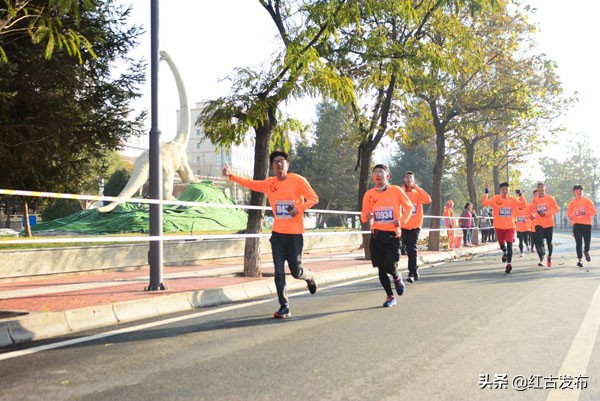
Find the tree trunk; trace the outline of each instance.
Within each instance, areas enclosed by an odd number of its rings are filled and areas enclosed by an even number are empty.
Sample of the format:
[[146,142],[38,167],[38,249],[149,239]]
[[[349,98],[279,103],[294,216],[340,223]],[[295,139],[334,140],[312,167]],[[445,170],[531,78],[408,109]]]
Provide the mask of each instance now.
[[29,220],[29,212],[28,203],[26,198],[22,198],[24,225],[25,230],[27,238],[31,238],[32,236],[31,228]]
[[[371,159],[372,153],[374,148],[372,144],[364,141],[359,149],[360,155],[360,169],[359,180],[358,203],[358,211],[362,210],[362,203],[364,195],[368,188],[368,182],[370,175]],[[370,247],[370,234],[363,234],[363,247],[365,258],[365,260],[371,260]],[[361,231],[370,231],[371,227],[370,222],[364,223],[361,220]]]
[[[441,183],[444,169],[445,157],[445,129],[440,125],[435,123],[436,137],[436,157],[433,172],[432,192],[431,215],[436,216],[442,216],[441,206],[442,204],[441,193]],[[428,250],[433,251],[439,251],[440,247],[440,232],[439,230],[441,221],[437,218],[432,218],[430,222],[430,230],[428,244]]]
[[[271,121],[266,121],[264,125],[255,129],[256,137],[255,137],[254,180],[263,180],[267,178],[269,166],[269,151],[270,141],[274,119]],[[247,238],[245,243],[244,258],[244,271],[243,273],[245,277],[260,277],[262,274],[260,269],[261,265],[260,252],[260,238]],[[248,220],[246,232],[250,234],[258,233],[262,233],[262,224],[264,217],[264,210],[249,210],[248,215]],[[251,200],[250,204],[254,206],[264,206],[266,203],[266,196],[262,193],[251,191]]]
[[492,193],[494,193],[495,195],[496,189],[497,188],[499,188],[500,180],[499,175],[500,175],[498,166],[493,166],[492,168],[493,184]]
[[469,195],[470,202],[474,203],[473,204],[473,208],[476,212],[478,209],[478,204],[476,191],[475,184],[475,168],[474,163],[475,147],[473,142],[465,141],[466,164],[467,178],[467,187]]
[[9,229],[11,228],[10,224],[10,220],[11,212],[13,201],[12,197],[7,197],[5,201],[6,209],[5,207],[6,219],[6,228]]

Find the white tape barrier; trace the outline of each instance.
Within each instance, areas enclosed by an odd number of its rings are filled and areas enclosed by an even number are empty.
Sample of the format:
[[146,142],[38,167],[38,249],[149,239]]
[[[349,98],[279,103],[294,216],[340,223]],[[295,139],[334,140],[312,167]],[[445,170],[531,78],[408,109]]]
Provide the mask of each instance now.
[[[127,242],[132,243],[154,241],[188,241],[226,239],[267,238],[272,234],[214,234],[210,235],[188,235],[184,236],[176,235],[146,236],[124,236],[84,237],[24,239],[0,241],[0,244],[31,244],[86,243],[121,242]],[[222,208],[235,208],[261,210],[273,210],[269,207],[261,206],[226,204],[218,204],[197,202],[160,200],[139,198],[126,198],[107,196],[85,195],[47,192],[5,189],[0,189],[0,195],[53,198],[58,199],[91,200],[96,201],[113,201],[146,204],[154,204],[188,206],[196,206]],[[303,234],[307,236],[338,235],[356,235],[369,234],[371,231],[317,232],[308,231]],[[333,210],[310,209],[307,213],[321,213],[349,215],[360,215],[361,212]],[[458,228],[440,228],[427,230],[431,231],[462,230]],[[442,216],[436,216],[424,215],[423,218],[445,218]]]

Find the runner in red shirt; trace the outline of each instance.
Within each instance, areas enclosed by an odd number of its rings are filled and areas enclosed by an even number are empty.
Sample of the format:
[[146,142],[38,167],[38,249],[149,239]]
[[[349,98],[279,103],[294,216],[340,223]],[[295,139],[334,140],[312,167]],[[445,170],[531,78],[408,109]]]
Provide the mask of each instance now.
[[597,212],[593,202],[588,198],[583,196],[583,185],[575,185],[573,188],[575,198],[570,202],[567,211],[567,215],[573,224],[573,233],[576,244],[576,253],[578,258],[577,267],[583,267],[582,261],[582,238],[584,243],[583,254],[588,262],[592,261],[590,255],[589,256],[592,225],[592,216],[595,216]]
[[412,213],[412,204],[402,188],[389,184],[390,176],[388,166],[381,164],[376,164],[373,169],[373,179],[375,187],[367,191],[363,198],[361,216],[361,222],[366,223],[372,218],[370,247],[372,266],[378,268],[380,282],[386,293],[387,297],[383,307],[391,307],[397,304],[391,288],[391,283],[388,275],[392,276],[398,296],[403,294],[405,287],[397,267],[400,256],[400,228],[409,221]]
[[274,279],[280,305],[279,310],[273,314],[275,318],[286,318],[291,317],[287,292],[285,272],[285,260],[294,278],[305,280],[310,293],[314,294],[317,290],[317,285],[312,271],[302,267],[301,261],[303,246],[303,212],[318,203],[318,196],[304,177],[293,173],[288,173],[289,163],[289,155],[282,151],[273,151],[269,157],[271,166],[276,176],[262,180],[252,180],[233,175],[227,163],[222,172],[228,179],[257,192],[262,192],[266,194],[274,216],[274,222],[270,239],[275,273]]
[[522,193],[519,189],[515,190],[520,199],[508,195],[509,191],[509,185],[506,181],[500,184],[500,194],[488,199],[489,189],[489,185],[485,186],[484,194],[481,201],[482,206],[492,206],[494,213],[494,229],[495,227],[498,242],[503,253],[501,262],[506,263],[505,274],[511,273],[512,268],[512,259],[513,251],[512,247],[515,239],[515,223],[514,219],[518,207],[527,207],[527,203]]

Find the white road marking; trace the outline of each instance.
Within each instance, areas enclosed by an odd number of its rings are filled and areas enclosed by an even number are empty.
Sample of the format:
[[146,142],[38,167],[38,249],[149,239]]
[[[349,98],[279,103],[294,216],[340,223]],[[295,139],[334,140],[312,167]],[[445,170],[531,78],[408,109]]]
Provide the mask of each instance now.
[[[600,284],[596,290],[592,299],[590,305],[560,369],[558,375],[559,377],[564,376],[575,378],[579,376],[585,376],[588,365],[594,346],[600,325]],[[576,388],[572,389],[552,389],[547,397],[546,401],[578,401],[582,390]]]

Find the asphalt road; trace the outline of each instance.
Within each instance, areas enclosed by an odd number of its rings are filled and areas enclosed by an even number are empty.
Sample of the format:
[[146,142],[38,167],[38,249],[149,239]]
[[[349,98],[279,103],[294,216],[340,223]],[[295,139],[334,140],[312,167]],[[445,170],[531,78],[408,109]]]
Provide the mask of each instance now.
[[64,338],[24,347],[34,352],[40,344],[50,348],[22,356],[13,350],[0,356],[0,400],[412,400],[600,400],[600,340],[597,335],[600,322],[600,238],[593,238],[592,263],[577,269],[571,237],[557,234],[553,267],[550,271],[538,267],[535,254],[513,259],[513,273],[505,276],[499,253],[421,269],[422,279],[408,287],[395,308],[381,308],[385,295],[376,277],[325,287],[312,297],[305,290],[291,298],[293,318],[284,321],[271,318],[278,305],[274,298],[205,309],[134,324],[90,332],[70,339],[81,342],[60,346]]

